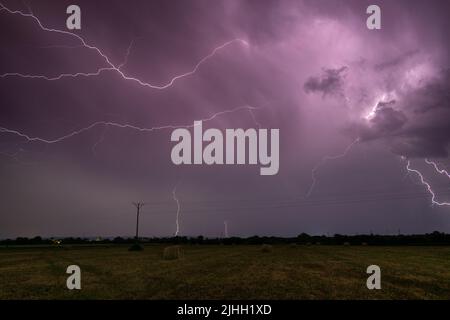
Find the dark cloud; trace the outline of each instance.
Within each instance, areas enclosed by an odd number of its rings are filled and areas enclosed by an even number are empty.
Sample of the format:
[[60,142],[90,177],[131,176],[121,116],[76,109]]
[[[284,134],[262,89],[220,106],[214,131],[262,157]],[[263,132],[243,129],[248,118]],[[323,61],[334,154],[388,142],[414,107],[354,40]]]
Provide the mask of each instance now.
[[401,134],[401,139],[393,149],[394,152],[403,155],[413,157],[447,157],[450,143],[450,109],[449,98],[450,90],[449,73],[447,69],[441,76],[427,83],[422,87],[406,96],[403,103],[403,110],[410,110],[410,121]]
[[406,115],[401,111],[397,110],[392,107],[395,103],[395,100],[384,102],[379,102],[373,112],[364,123],[353,123],[346,131],[357,137],[362,141],[367,141],[385,138],[388,136],[394,135],[404,126],[407,121]]
[[449,71],[445,70],[436,77],[430,80],[420,80],[421,87],[406,90],[401,96],[399,100],[383,101],[378,103],[371,116],[359,122],[354,123],[347,128],[346,133],[359,137],[362,141],[383,140],[392,152],[401,156],[418,158],[435,157],[447,157],[450,144],[450,111],[449,96],[450,92]]
[[304,88],[305,92],[310,93],[320,92],[324,97],[328,95],[341,95],[344,93],[342,91],[345,73],[348,68],[345,66],[337,69],[324,69],[322,75],[314,77],[309,77],[304,84]]
[[[416,134],[405,135],[399,138],[395,137],[387,141],[388,145],[393,153],[409,158],[443,158],[448,157],[448,147],[450,142],[448,138],[443,139],[442,135],[437,134],[438,131],[434,130],[427,135],[422,133],[422,135],[415,133]],[[449,128],[443,128],[447,135],[450,133]]]
[[394,58],[375,65],[374,69],[377,71],[381,71],[398,66],[405,62],[420,52],[419,50],[410,50],[398,56],[394,57]]
[[402,128],[405,123],[406,123],[407,119],[403,112],[396,110],[391,107],[382,107],[377,109],[376,114],[370,121],[373,126],[377,132],[384,134],[394,132]]
[[446,69],[441,72],[441,77],[438,78],[426,84],[426,85],[415,92],[409,99],[412,105],[414,112],[419,113],[426,113],[436,111],[436,109],[450,110],[450,69]]

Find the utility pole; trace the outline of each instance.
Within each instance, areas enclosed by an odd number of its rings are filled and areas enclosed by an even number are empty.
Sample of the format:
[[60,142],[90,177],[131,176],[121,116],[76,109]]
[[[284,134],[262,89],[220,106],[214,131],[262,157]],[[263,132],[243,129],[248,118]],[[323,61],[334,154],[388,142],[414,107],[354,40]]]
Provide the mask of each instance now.
[[135,240],[138,241],[139,231],[139,221],[140,209],[146,204],[143,202],[133,202],[133,205],[136,207],[137,211],[136,227],[136,231]]

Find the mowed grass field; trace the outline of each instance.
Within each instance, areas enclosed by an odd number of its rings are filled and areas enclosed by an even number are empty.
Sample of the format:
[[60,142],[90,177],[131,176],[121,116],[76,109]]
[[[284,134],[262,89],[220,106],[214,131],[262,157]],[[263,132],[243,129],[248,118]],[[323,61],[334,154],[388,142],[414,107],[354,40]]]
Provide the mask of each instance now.
[[[187,245],[182,247],[184,254],[180,260],[163,260],[164,245],[148,245],[143,252],[129,252],[125,246],[30,248],[0,248],[0,299],[450,299],[450,247],[404,247],[275,245],[270,252],[262,252],[261,246]],[[382,290],[367,290],[366,285],[366,267],[372,264],[381,266]],[[71,290],[66,289],[66,267],[73,264],[79,265],[82,271],[81,279],[82,290]]]

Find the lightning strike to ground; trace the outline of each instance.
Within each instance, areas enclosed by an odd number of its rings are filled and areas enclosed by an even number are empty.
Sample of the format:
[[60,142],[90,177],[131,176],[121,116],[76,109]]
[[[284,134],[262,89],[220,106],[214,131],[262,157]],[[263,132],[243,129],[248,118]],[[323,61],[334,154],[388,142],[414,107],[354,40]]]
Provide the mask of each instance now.
[[229,237],[228,232],[228,222],[226,221],[224,221],[224,237],[227,238]]
[[172,192],[172,196],[174,201],[176,202],[177,206],[176,218],[175,222],[176,226],[176,230],[174,234],[175,237],[178,236],[180,228],[179,219],[181,208],[179,200],[177,197],[176,192],[178,184],[176,184]]

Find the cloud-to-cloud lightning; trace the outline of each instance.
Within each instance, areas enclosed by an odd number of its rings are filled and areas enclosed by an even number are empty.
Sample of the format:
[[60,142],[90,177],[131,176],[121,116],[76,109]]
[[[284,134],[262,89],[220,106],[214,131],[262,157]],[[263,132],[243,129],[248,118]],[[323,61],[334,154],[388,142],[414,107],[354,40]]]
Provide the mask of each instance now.
[[[130,129],[142,132],[150,132],[160,130],[170,129],[185,128],[191,128],[195,126],[194,124],[184,125],[167,125],[151,127],[140,127],[133,125],[107,121],[97,121],[86,127],[71,132],[65,135],[52,139],[46,139],[41,137],[28,135],[19,131],[3,127],[0,127],[0,133],[6,133],[18,136],[25,139],[29,142],[39,142],[43,143],[50,144],[58,143],[75,136],[85,132],[95,127],[99,126],[114,127],[124,129]],[[236,112],[242,110],[246,110],[250,112],[254,110],[258,109],[258,107],[246,106],[241,106],[236,108],[222,111],[215,113],[209,117],[198,120],[204,122],[213,120],[219,116],[230,113]]]
[[[121,69],[125,62],[117,66],[112,63],[110,58],[100,49],[96,46],[89,44],[84,38],[77,34],[68,31],[45,27],[38,17],[31,13],[25,13],[19,10],[11,10],[0,3],[0,11],[5,11],[11,14],[17,14],[24,17],[33,19],[43,31],[52,32],[67,35],[76,39],[81,42],[82,47],[93,50],[103,59],[107,66],[100,68],[94,72],[84,73],[86,72],[68,73],[62,73],[53,77],[49,77],[44,75],[22,74],[24,73],[10,72],[4,73],[0,75],[1,78],[12,77],[18,77],[32,79],[41,79],[49,81],[53,81],[68,77],[72,78],[97,76],[106,71],[113,71],[119,74],[123,79],[135,82],[142,86],[154,89],[162,90],[170,87],[178,80],[195,74],[202,64],[214,56],[219,51],[234,43],[238,43],[245,46],[249,45],[247,41],[237,38],[224,43],[214,48],[209,54],[204,57],[196,64],[192,70],[172,77],[167,83],[159,85],[152,84],[135,77],[130,76],[125,74]],[[127,56],[129,55],[130,47],[128,47]]]

